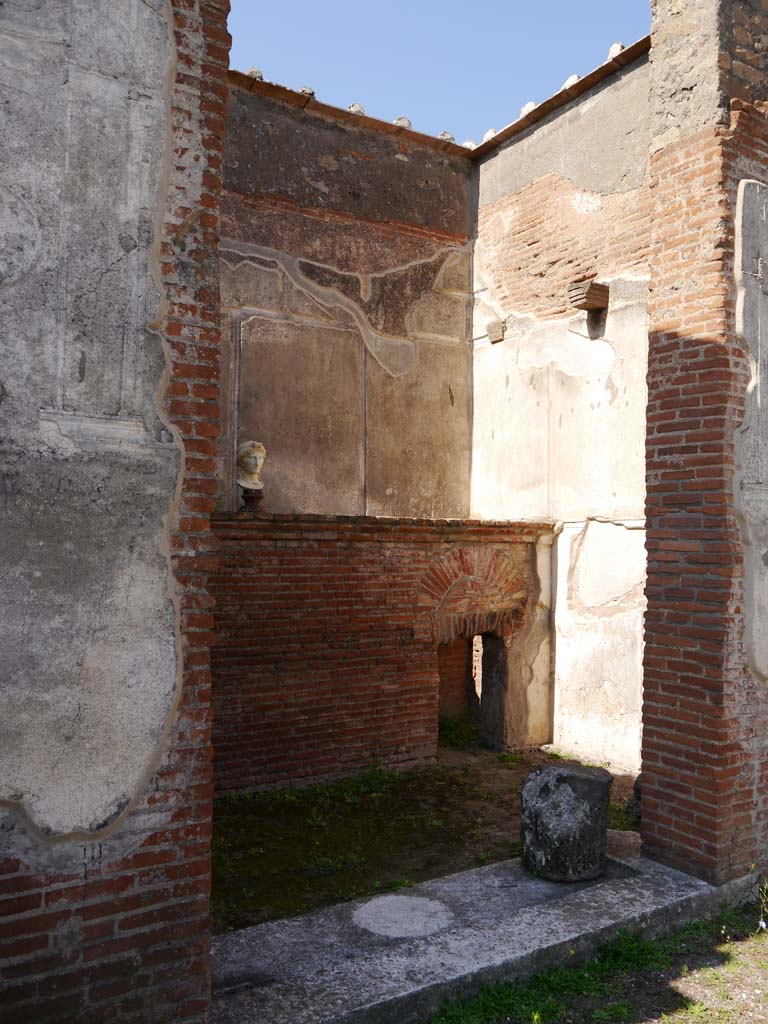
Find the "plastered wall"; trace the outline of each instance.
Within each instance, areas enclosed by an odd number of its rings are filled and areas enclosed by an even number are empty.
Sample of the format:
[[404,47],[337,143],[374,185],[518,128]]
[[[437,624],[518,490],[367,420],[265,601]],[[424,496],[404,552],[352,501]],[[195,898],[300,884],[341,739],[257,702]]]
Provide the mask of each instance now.
[[230,98],[225,168],[224,239],[222,246],[222,303],[229,322],[231,359],[227,369],[229,429],[220,453],[224,485],[221,508],[233,510],[239,502],[231,471],[234,441],[259,440],[267,447],[264,508],[268,511],[464,518],[469,513],[470,385],[469,318],[471,201],[469,164],[465,158],[358,125],[336,121],[267,94],[257,84],[253,93],[236,87]]
[[[301,97],[259,83],[234,90],[230,99],[225,177],[222,299],[228,323],[227,426],[218,453],[225,483],[220,508],[232,512],[240,502],[232,468],[235,445],[253,439],[267,445],[264,510],[272,512],[545,520],[562,524],[552,569],[558,592],[554,615],[555,743],[577,755],[639,770],[643,596],[649,196],[647,183],[649,66],[645,57],[473,165],[467,159],[299,106]],[[602,320],[568,306],[568,284],[594,277],[610,285],[610,307]],[[505,340],[491,344],[487,325],[502,320]],[[470,286],[475,297],[469,324],[467,297]]]
[[218,431],[218,200],[228,57],[227,0],[15,0],[0,5],[0,87],[4,138],[0,152],[0,520],[0,665],[0,1019],[18,1024],[116,1021],[120,1024],[200,1024],[207,1019],[210,985],[210,605],[205,578],[213,562],[208,518],[217,488],[214,438]]
[[[639,770],[645,556],[644,552],[645,434],[649,212],[647,176],[649,72],[643,59],[491,154],[480,164],[478,231],[474,253],[473,406],[471,512],[479,517],[542,518],[561,524],[556,551],[555,646],[555,745],[578,756],[631,770]],[[610,305],[604,318],[569,307],[568,284],[591,278],[610,285]],[[495,344],[488,339],[488,324],[504,322],[504,340]]]
[[[181,452],[157,407],[158,384],[165,365],[160,340],[148,327],[160,312],[155,228],[167,177],[166,139],[169,128],[166,87],[176,57],[164,4],[124,13],[125,44],[113,45],[106,4],[43,11],[6,5],[0,17],[6,118],[2,196],[2,330],[9,346],[2,371],[3,488],[5,497],[0,554],[6,573],[0,599],[5,692],[0,741],[0,798],[19,805],[39,831],[52,835],[94,831],[110,822],[131,800],[155,756],[177,683],[176,616],[170,589],[166,519],[174,497]],[[24,90],[14,88],[21,74],[31,76]]]

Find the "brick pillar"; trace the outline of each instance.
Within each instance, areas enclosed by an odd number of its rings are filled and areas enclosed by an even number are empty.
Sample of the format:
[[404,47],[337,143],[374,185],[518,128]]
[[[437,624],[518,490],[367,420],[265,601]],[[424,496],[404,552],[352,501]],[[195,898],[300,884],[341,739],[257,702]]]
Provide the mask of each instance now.
[[[170,522],[170,544],[180,616],[179,646],[183,673],[178,704],[171,714],[159,762],[131,810],[107,833],[49,843],[15,815],[0,822],[0,1020],[15,1024],[105,1024],[202,1024],[207,1020],[210,997],[210,847],[213,793],[210,730],[210,646],[213,636],[212,605],[207,580],[215,559],[210,520],[217,490],[215,441],[219,428],[218,386],[220,329],[218,258],[221,159],[226,116],[229,0],[168,0],[176,47],[175,79],[169,83],[172,126],[167,143],[172,149],[161,243],[160,285],[166,303],[157,327],[168,356],[168,372],[155,386],[169,422],[177,428],[183,454],[180,484]],[[114,25],[114,40],[124,26]]]
[[652,228],[647,453],[648,570],[644,693],[643,788],[643,844],[647,853],[718,884],[743,875],[765,854],[768,829],[768,682],[750,667],[748,624],[757,612],[758,589],[745,593],[745,558],[749,557],[741,510],[745,455],[740,440],[750,375],[748,341],[737,333],[737,208],[740,180],[768,180],[768,128],[762,105],[766,87],[761,42],[768,37],[768,5],[724,0],[655,0],[652,47],[652,192],[655,198]]

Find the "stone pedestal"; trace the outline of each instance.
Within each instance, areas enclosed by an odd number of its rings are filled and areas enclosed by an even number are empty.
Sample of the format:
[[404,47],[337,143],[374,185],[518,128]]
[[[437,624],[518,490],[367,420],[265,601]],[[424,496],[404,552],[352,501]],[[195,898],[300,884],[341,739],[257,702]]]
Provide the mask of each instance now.
[[568,882],[594,879],[605,872],[608,815],[612,777],[608,771],[597,768],[552,765],[536,768],[527,778],[522,789],[521,839],[523,847],[523,862],[528,869],[546,880]]

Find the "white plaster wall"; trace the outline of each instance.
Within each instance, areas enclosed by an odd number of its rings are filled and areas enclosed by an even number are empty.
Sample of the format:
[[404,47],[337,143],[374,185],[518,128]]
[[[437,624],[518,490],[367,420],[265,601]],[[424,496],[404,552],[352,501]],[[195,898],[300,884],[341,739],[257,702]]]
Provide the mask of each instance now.
[[550,517],[549,425],[550,415],[550,369],[548,364],[538,367],[530,365],[526,335],[520,334],[495,345],[476,339],[473,354],[473,406],[470,517],[493,520],[518,519],[540,521]]
[[[549,321],[515,313],[486,285],[481,238],[475,260],[476,288],[473,366],[473,459],[471,485],[471,515],[478,518],[535,520],[548,519],[561,525],[554,558],[554,744],[559,750],[593,762],[608,762],[617,770],[639,771],[641,738],[643,594],[645,575],[644,529],[645,471],[644,455],[647,351],[647,280],[609,280],[611,301],[602,337],[590,337],[586,313]],[[486,335],[486,324],[495,317],[506,322],[505,340],[492,346]]]
[[[480,518],[577,520],[592,517],[634,520],[644,515],[645,483],[644,451],[647,359],[646,280],[615,280],[610,282],[611,303],[603,337],[590,338],[585,313],[550,321],[508,312],[490,296],[477,267],[478,297],[475,308],[473,367],[473,459],[471,485],[471,513]],[[507,320],[505,340],[492,346],[484,332],[488,318],[499,314]]]
[[557,540],[555,628],[555,673],[554,746],[587,761],[609,762],[612,768],[633,773],[640,770],[643,616],[645,607],[644,584],[646,561],[643,523],[589,521],[565,524]]
[[643,518],[645,498],[645,418],[647,399],[647,280],[612,280],[610,306],[603,338],[589,340],[584,313],[569,325],[569,334],[550,366],[550,512],[556,520],[570,521],[598,517],[621,521]]
[[[552,563],[552,675],[554,682],[553,741],[557,749],[591,762],[609,762],[613,768],[636,771],[640,765],[644,583],[645,434],[648,282],[638,258],[642,241],[626,229],[641,207],[649,141],[649,68],[643,60],[500,148],[479,167],[479,231],[474,251],[473,396],[471,514],[479,518],[549,520],[558,525]],[[570,265],[574,281],[588,271],[610,286],[609,311],[602,326],[577,310],[558,318],[530,315],[529,308],[563,308]],[[491,320],[505,324],[504,340],[491,345],[487,330]],[[531,195],[539,196],[540,228],[530,214]],[[627,253],[612,241],[625,230]]]

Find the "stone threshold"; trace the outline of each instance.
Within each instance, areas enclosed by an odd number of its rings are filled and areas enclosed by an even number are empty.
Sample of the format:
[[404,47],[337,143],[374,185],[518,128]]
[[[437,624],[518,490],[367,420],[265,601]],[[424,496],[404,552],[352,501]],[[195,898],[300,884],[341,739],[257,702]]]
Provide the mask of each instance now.
[[221,936],[214,940],[214,999],[210,1024],[421,1024],[437,1011],[444,1000],[476,992],[481,985],[523,978],[552,966],[585,961],[602,945],[625,928],[651,937],[663,934],[687,921],[705,917],[746,896],[754,883],[748,878],[718,888],[641,856],[636,834],[615,832],[609,835],[609,869],[605,877],[592,883],[556,884],[531,877],[515,859],[420,884],[397,893],[345,903],[295,918],[268,923]]

